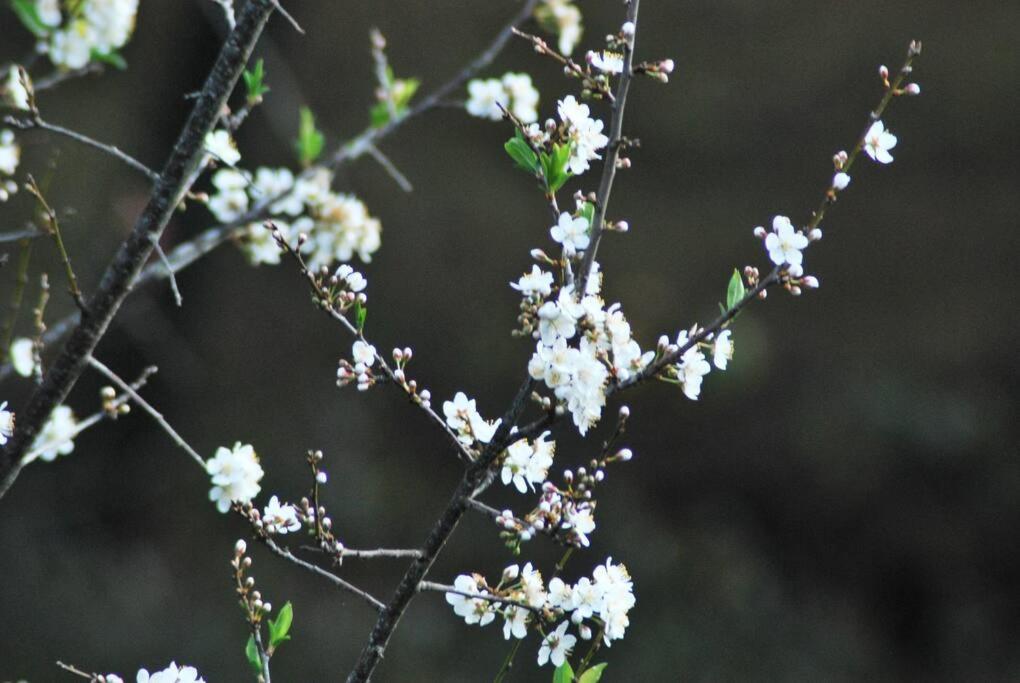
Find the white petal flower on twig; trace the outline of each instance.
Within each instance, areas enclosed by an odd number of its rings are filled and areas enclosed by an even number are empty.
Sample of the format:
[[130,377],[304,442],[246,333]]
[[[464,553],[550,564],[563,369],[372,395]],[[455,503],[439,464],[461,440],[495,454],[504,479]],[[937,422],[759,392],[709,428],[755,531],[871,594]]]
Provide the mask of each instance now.
[[874,160],[884,164],[892,163],[893,159],[892,155],[888,151],[896,146],[897,142],[897,138],[892,133],[885,129],[883,122],[879,120],[874,123],[865,135],[864,146],[864,151]]

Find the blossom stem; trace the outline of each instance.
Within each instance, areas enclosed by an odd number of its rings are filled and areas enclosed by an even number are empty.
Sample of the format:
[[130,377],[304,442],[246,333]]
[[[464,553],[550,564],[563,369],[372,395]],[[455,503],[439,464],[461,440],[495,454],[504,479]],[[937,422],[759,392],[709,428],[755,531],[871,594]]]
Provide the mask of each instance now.
[[577,276],[577,282],[574,290],[583,298],[585,290],[604,230],[605,218],[617,170],[617,163],[622,145],[622,129],[626,102],[633,73],[633,56],[636,38],[636,30],[640,0],[629,0],[626,16],[626,20],[635,26],[635,30],[624,47],[624,64],[612,105],[609,139],[597,195],[596,209],[590,228],[590,243],[584,254]]

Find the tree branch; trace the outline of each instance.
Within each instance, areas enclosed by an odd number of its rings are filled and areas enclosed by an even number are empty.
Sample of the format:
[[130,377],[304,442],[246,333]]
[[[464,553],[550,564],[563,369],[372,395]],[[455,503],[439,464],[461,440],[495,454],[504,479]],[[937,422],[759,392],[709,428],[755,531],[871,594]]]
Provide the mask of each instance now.
[[381,611],[386,608],[383,603],[368,593],[338,576],[326,570],[293,555],[289,549],[280,546],[270,538],[259,538],[273,553],[282,558],[294,563],[310,572],[316,574],[332,583],[338,588],[348,592],[360,598],[369,604],[377,611]]
[[227,38],[167,162],[155,183],[148,202],[127,239],[122,244],[103,276],[98,289],[87,304],[87,310],[47,374],[42,385],[34,392],[25,410],[20,414],[16,431],[0,457],[0,498],[18,475],[20,455],[27,449],[55,406],[64,400],[83,370],[88,359],[136,281],[155,244],[177,206],[185,195],[203,156],[204,137],[212,130],[229,95],[233,89],[274,6],[269,0],[249,0],[239,14],[236,27]]

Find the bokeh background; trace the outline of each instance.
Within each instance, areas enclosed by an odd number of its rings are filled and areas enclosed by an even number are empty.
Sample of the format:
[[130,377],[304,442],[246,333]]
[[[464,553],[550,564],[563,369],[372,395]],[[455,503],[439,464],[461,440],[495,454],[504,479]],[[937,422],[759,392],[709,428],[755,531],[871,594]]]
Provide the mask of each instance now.
[[[880,93],[877,66],[900,64],[910,38],[925,41],[915,74],[924,96],[895,102],[885,121],[901,140],[887,168],[862,159],[806,263],[823,288],[798,300],[777,292],[737,320],[732,369],[710,375],[696,404],[665,384],[630,392],[632,463],[612,469],[602,493],[592,550],[571,560],[566,575],[579,578],[608,555],[628,564],[638,599],[627,638],[608,650],[608,680],[1014,680],[1020,677],[1020,492],[1017,292],[1017,134],[1020,4],[999,2],[644,1],[640,12],[639,57],[674,57],[678,67],[669,85],[636,81],[625,131],[643,140],[632,169],[619,177],[610,215],[630,221],[631,234],[607,238],[602,251],[608,301],[622,301],[642,344],[714,315],[733,267],[766,260],[750,229],[779,213],[805,221],[831,175],[831,154],[851,144]],[[296,500],[308,486],[303,452],[322,447],[331,479],[325,502],[350,547],[412,547],[420,543],[458,479],[459,467],[423,417],[386,388],[362,394],[334,387],[335,360],[350,347],[341,331],[311,306],[302,280],[291,267],[253,269],[228,245],[178,276],[185,307],[177,310],[164,283],[133,294],[97,354],[127,378],[151,362],[161,368],[145,394],[201,453],[241,440],[255,444],[267,472],[262,489]],[[28,468],[0,506],[0,679],[65,680],[53,661],[128,674],[175,660],[198,666],[208,681],[246,681],[245,628],[231,589],[228,561],[243,524],[207,503],[208,478],[139,412],[80,436],[73,456]],[[547,212],[530,181],[503,156],[506,129],[449,106],[415,119],[381,146],[415,186],[407,195],[369,158],[346,168],[337,185],[360,196],[384,224],[383,246],[370,266],[370,334],[380,347],[414,346],[413,373],[440,401],[463,389],[492,417],[502,412],[523,374],[529,345],[510,337],[518,299],[506,283],[529,267],[528,249],[549,245]],[[518,2],[288,2],[307,36],[274,18],[260,47],[273,91],[239,136],[245,166],[291,164],[298,106],[311,105],[332,146],[364,128],[373,88],[368,29],[384,31],[395,70],[435,88],[488,43]],[[40,100],[45,117],[122,147],[152,166],[161,166],[218,47],[222,28],[211,2],[144,2],[125,71],[68,83]],[[82,285],[90,289],[145,200],[146,186],[130,169],[67,140],[25,133],[24,169],[40,174],[56,159],[49,199],[66,211],[65,235]],[[347,674],[374,620],[368,608],[255,547],[255,576],[273,604],[295,603],[294,639],[272,660],[278,681],[326,681]],[[378,681],[490,681],[508,649],[498,626],[466,628],[437,595],[417,598],[388,650]],[[468,569],[496,576],[510,559],[490,523],[468,516],[430,576],[443,582]],[[486,75],[521,69],[535,75],[546,116],[571,85],[522,43],[512,43]],[[405,568],[402,560],[346,564],[345,576],[386,597]],[[584,51],[621,22],[620,4],[588,2]],[[608,421],[586,442],[560,427],[559,467],[584,462],[611,428]],[[0,60],[17,59],[32,45],[7,10],[0,12]],[[202,206],[175,217],[163,241],[170,248],[213,223]],[[35,263],[53,274],[53,319],[70,309],[51,247],[40,242]],[[88,373],[68,401],[80,415],[94,411],[100,379]],[[512,681],[549,680],[533,664],[538,642],[526,642]],[[0,207],[4,230],[19,227],[32,211],[26,194]],[[539,539],[525,555],[548,572],[560,551]],[[17,407],[31,389],[24,380],[7,379],[0,396]],[[521,500],[495,488],[485,498],[498,507]],[[14,272],[0,270],[5,305]]]

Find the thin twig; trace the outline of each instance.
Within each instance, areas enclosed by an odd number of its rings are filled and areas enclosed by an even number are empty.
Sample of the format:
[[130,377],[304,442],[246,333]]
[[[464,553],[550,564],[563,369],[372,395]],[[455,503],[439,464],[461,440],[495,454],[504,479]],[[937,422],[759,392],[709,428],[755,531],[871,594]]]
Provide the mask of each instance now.
[[184,450],[204,470],[206,466],[204,459],[192,448],[166,420],[163,415],[150,404],[129,385],[105,365],[93,356],[89,356],[88,361],[89,365],[105,376],[131,397],[134,402],[153,418],[160,428],[167,433],[177,446]]
[[[35,92],[42,92],[56,87],[64,82],[86,75],[103,73],[105,69],[102,63],[93,61],[87,65],[77,69],[67,70],[59,70],[32,82],[32,90]],[[23,64],[27,68],[28,64]]]
[[55,665],[68,672],[80,677],[88,679],[91,681],[97,680],[98,675],[94,673],[89,673],[77,668],[73,665],[67,664],[58,660]]
[[[349,557],[360,559],[391,558],[415,558],[420,557],[421,553],[418,549],[377,549],[365,550],[343,547],[339,553],[328,553],[337,555],[341,558],[345,559]],[[303,545],[300,549],[312,552],[324,553],[328,552],[321,548],[314,546]]]
[[41,190],[32,176],[28,175],[26,188],[37,199],[44,217],[48,225],[48,232],[53,239],[58,250],[68,281],[69,290],[73,299],[80,310],[85,311],[85,304],[79,286],[63,241],[56,213],[47,202]]
[[475,598],[485,600],[491,602],[504,604],[519,607],[539,614],[543,611],[541,607],[536,607],[524,602],[491,594],[460,590],[454,586],[427,581],[421,581],[418,588],[419,592],[427,591],[449,593],[471,598]]
[[203,158],[204,140],[216,123],[229,95],[233,90],[265,24],[275,7],[269,0],[248,0],[239,15],[236,27],[227,38],[170,155],[152,190],[148,201],[131,232],[107,268],[96,292],[87,305],[87,311],[47,373],[43,384],[32,395],[24,411],[20,414],[16,429],[0,457],[0,498],[7,491],[17,476],[22,455],[28,448],[55,406],[63,401],[84,369],[88,358],[104,334],[133,285],[153,250],[153,235],[159,238],[179,203],[185,196]]
[[258,624],[252,624],[251,628],[254,641],[258,652],[262,670],[260,683],[271,683],[270,662],[270,656],[263,644],[262,639],[261,632]]
[[393,162],[374,145],[369,145],[367,150],[370,155],[393,179],[403,191],[409,193],[413,191],[413,185],[401,171],[397,168]]
[[[624,62],[612,108],[609,136],[599,187],[597,193],[596,209],[590,228],[590,243],[584,254],[577,276],[575,291],[583,298],[605,225],[605,218],[617,169],[617,164],[622,143],[622,130],[625,107],[632,77],[633,56],[636,39],[636,27],[624,46]],[[629,0],[626,20],[637,27],[639,0]]]
[[338,588],[354,595],[371,605],[377,611],[381,611],[386,607],[383,603],[365,591],[334,574],[302,559],[292,554],[289,549],[280,546],[270,538],[259,538],[275,555],[294,563],[310,572],[316,574],[332,583]]
[[154,246],[154,250],[166,270],[167,276],[170,282],[170,287],[177,307],[182,307],[183,303],[183,299],[171,263],[156,239]]
[[156,182],[159,178],[159,174],[144,164],[115,146],[103,143],[79,132],[45,121],[36,113],[30,118],[21,118],[10,115],[3,117],[6,123],[22,129],[30,129],[34,128],[43,130],[67,137],[80,143],[93,148],[113,157],[146,176],[149,181]]

